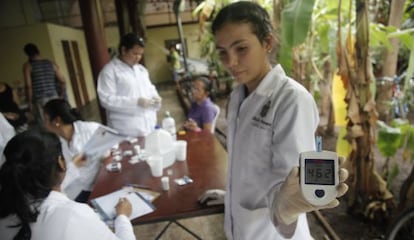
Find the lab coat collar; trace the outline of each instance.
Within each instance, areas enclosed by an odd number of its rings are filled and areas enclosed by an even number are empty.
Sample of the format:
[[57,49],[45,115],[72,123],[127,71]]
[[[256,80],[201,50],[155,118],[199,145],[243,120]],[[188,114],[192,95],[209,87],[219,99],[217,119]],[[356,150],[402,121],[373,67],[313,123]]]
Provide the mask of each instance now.
[[116,57],[114,61],[115,64],[118,65],[126,66],[131,67],[129,65],[124,62],[118,57]]
[[124,62],[118,57],[116,57],[115,60],[115,65],[120,66],[127,67],[131,69],[133,69],[137,67],[138,67],[139,70],[141,70],[141,66],[142,66],[141,64],[137,63],[132,66],[131,66],[128,64]]
[[279,64],[274,67],[269,72],[260,83],[256,90],[255,89],[256,94],[264,96],[270,96],[273,92],[276,87],[277,86],[281,84],[285,81],[286,81],[286,75],[283,69],[280,64]]

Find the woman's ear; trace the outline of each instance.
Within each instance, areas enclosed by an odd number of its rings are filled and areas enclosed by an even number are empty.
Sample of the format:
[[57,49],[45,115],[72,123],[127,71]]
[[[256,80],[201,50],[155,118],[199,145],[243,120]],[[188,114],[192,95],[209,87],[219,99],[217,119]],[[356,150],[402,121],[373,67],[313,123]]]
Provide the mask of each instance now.
[[266,52],[270,53],[273,49],[273,48],[275,45],[275,39],[273,35],[271,34],[269,34],[264,38],[263,45],[266,50]]
[[60,127],[63,123],[63,122],[60,116],[56,117],[53,121],[53,123],[56,127]]
[[66,172],[66,164],[64,158],[60,155],[58,158],[58,165],[60,169],[62,172]]

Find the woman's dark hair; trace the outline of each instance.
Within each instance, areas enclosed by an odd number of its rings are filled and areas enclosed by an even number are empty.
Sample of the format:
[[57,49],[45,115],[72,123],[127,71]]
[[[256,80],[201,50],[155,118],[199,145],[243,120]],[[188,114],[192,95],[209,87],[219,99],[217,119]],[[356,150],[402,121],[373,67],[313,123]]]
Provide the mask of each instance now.
[[140,46],[140,47],[144,48],[145,46],[143,38],[139,36],[135,33],[127,33],[121,38],[118,50],[120,54],[121,52],[122,54],[122,47],[123,47],[127,50],[131,49],[136,45]]
[[33,57],[39,54],[40,53],[36,45],[32,43],[29,43],[25,45],[23,51],[24,49],[25,54],[29,57]]
[[66,100],[62,99],[52,99],[45,104],[43,108],[45,114],[47,114],[49,118],[49,120],[53,120],[57,118],[58,117],[60,117],[63,123],[67,124],[71,124],[76,121],[78,120],[82,120],[82,118],[80,114],[76,108],[72,108],[68,102]]
[[216,95],[215,90],[212,85],[212,81],[206,76],[202,75],[200,76],[196,76],[193,81],[199,81],[203,82],[204,88],[204,89],[208,94],[208,95],[213,102],[214,102],[215,98]]
[[19,225],[9,227],[21,227],[18,233],[13,239],[30,239],[31,235],[29,224],[36,221],[39,212],[38,207],[49,194],[53,187],[59,184],[61,180],[60,175],[63,171],[59,166],[58,159],[62,155],[61,148],[61,144],[58,137],[53,133],[40,129],[32,129],[21,133],[12,138],[7,144],[4,150],[5,162],[0,170],[0,218],[4,218],[10,215],[16,215],[20,221]]
[[257,36],[258,40],[262,42],[268,34],[273,32],[273,27],[269,15],[266,10],[256,3],[245,1],[240,1],[227,5],[221,9],[213,21],[211,28],[213,35],[226,23],[250,23],[252,28],[253,33]]

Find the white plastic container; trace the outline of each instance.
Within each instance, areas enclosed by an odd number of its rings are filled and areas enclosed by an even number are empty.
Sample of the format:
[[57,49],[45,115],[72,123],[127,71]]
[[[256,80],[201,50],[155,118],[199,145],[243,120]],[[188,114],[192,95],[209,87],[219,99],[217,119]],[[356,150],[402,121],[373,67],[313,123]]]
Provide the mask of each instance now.
[[175,147],[174,142],[170,133],[163,129],[158,127],[152,132],[152,133],[145,137],[145,151],[149,156],[154,155],[158,155],[162,156],[163,162],[163,168],[171,166],[175,161]]
[[176,140],[176,127],[174,117],[173,119],[169,111],[167,111],[166,110],[164,119],[162,121],[162,128],[166,130],[166,131],[170,133],[174,141]]

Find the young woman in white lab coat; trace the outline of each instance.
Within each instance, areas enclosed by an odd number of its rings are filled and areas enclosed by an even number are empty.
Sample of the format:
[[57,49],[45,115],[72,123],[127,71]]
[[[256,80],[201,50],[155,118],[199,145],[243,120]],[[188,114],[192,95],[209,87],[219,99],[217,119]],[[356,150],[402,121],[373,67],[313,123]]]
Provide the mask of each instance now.
[[0,170],[0,239],[5,240],[17,239],[22,240],[60,240],[87,239],[114,240],[118,239],[127,240],[135,239],[131,223],[128,218],[132,210],[130,202],[126,199],[120,199],[116,207],[115,234],[100,220],[98,216],[88,205],[74,202],[61,193],[60,185],[65,175],[66,167],[65,161],[62,156],[61,143],[55,134],[44,130],[34,129],[18,134],[9,141],[4,151],[6,161]]
[[80,115],[76,109],[72,108],[66,100],[62,99],[53,99],[46,103],[43,108],[44,114],[44,125],[46,129],[58,135],[62,145],[63,156],[68,167],[68,171],[62,185],[62,190],[69,198],[79,202],[87,202],[91,190],[95,179],[99,171],[101,165],[102,155],[90,156],[83,156],[83,148],[95,131],[99,128],[100,124],[95,122],[82,121]]
[[2,165],[4,160],[2,156],[3,150],[6,144],[15,134],[15,130],[14,128],[7,120],[3,115],[4,114],[0,113],[0,169]]
[[157,123],[156,112],[161,108],[161,99],[154,85],[151,83],[147,69],[139,63],[144,53],[144,41],[134,33],[129,33],[122,37],[119,48],[119,57],[114,57],[101,71],[98,78],[97,90],[100,102],[106,110],[107,118],[107,125],[124,135],[133,137],[146,136],[154,130]]
[[[304,200],[300,191],[298,172],[299,153],[315,149],[315,133],[319,120],[317,108],[312,96],[304,87],[286,75],[280,65],[272,66],[268,57],[275,45],[272,27],[268,13],[256,3],[243,1],[228,5],[219,12],[212,24],[212,30],[219,55],[223,64],[239,85],[235,87],[230,97],[227,116],[228,126],[227,138],[228,160],[228,174],[226,191],[220,190],[208,190],[200,197],[200,201],[215,204],[224,198],[225,208],[225,231],[228,239],[246,240],[251,239],[271,240],[288,238],[297,239],[312,239],[307,222],[305,213],[317,209]],[[339,197],[346,192],[347,186],[343,182],[347,176],[346,170],[342,169],[340,173]],[[321,208],[335,207],[340,203],[336,200]]]

